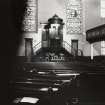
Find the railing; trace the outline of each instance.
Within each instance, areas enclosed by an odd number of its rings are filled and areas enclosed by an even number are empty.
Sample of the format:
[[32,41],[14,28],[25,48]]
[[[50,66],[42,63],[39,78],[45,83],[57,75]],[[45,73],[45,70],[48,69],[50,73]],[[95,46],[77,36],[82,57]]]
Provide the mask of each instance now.
[[80,49],[74,49],[68,42],[64,41],[63,40],[62,47],[65,48],[66,52],[67,51],[74,56],[83,56],[83,51]]
[[42,46],[42,42],[41,41],[35,45],[33,43],[33,54],[35,54]]
[[[83,56],[83,51],[80,49],[74,49],[68,42],[64,41],[62,43],[62,47],[68,52],[74,56]],[[35,45],[33,43],[33,54],[35,54],[42,46],[42,42],[41,41]]]

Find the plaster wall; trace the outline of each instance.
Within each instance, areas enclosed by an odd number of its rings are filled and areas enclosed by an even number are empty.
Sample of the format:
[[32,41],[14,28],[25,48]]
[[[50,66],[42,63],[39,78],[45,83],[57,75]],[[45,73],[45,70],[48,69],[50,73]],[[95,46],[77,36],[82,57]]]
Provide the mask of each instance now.
[[[40,30],[39,28],[38,33],[32,32],[27,32],[23,33],[23,37],[19,46],[20,46],[18,51],[17,56],[25,56],[25,38],[32,38],[33,40],[33,47],[39,43],[39,41],[40,43],[42,38],[41,33],[41,28]],[[35,47],[34,52],[40,48],[41,47],[41,43],[40,45]]]
[[[96,42],[94,43],[93,44],[93,55],[96,56],[100,56],[101,54],[101,42]],[[86,45],[85,43],[83,49],[84,56],[91,56],[91,44],[87,42],[86,41]]]

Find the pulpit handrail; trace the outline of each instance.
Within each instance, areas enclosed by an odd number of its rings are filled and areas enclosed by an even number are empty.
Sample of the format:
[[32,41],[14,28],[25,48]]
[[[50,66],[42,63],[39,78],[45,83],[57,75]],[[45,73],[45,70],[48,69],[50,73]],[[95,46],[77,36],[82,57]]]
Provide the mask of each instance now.
[[40,42],[33,46],[33,48],[34,48],[40,44],[41,44],[41,40]]
[[71,49],[72,48],[74,52],[77,52],[77,56],[78,56],[80,52],[80,56],[83,56],[83,51],[81,49],[77,49],[77,50],[73,48],[73,46],[68,43],[69,42],[63,41],[64,45],[66,43],[70,48]]

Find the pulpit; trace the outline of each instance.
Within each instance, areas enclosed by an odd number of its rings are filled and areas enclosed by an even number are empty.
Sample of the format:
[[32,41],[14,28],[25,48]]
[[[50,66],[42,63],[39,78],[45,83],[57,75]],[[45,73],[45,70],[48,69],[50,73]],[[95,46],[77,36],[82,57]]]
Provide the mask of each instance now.
[[[46,47],[50,48],[50,49],[55,51],[57,48],[57,50],[62,47],[63,35],[62,31],[63,33],[62,29],[63,31],[63,24],[64,24],[62,19],[60,18],[55,14],[52,18],[48,19],[48,23],[46,24],[42,33],[43,33],[42,36],[42,42],[44,45],[41,46]],[[46,45],[44,44],[46,43]]]

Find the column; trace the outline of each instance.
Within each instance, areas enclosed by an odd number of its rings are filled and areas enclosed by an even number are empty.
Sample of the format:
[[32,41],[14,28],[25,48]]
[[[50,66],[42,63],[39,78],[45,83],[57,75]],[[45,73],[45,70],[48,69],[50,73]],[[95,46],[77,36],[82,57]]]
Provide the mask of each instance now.
[[92,61],[94,56],[93,51],[93,44],[91,42],[91,59]]

